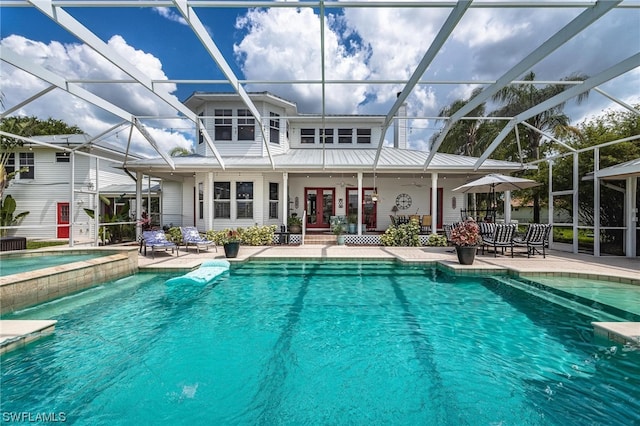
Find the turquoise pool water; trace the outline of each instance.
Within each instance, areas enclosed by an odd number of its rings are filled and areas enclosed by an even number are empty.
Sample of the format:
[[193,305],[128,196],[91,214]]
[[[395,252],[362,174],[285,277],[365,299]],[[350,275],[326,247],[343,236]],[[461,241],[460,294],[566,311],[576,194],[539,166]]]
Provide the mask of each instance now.
[[3,412],[63,413],[68,423],[86,425],[106,424],[327,425],[579,425],[590,424],[627,425],[640,423],[640,352],[594,340],[590,317],[548,302],[492,278],[453,277],[431,267],[397,265],[393,263],[254,262],[237,266],[212,284],[202,287],[168,287],[163,283],[169,276],[140,274],[5,318],[52,318],[60,320],[53,336],[2,357],[1,403]]
[[63,265],[75,262],[88,260],[104,256],[104,253],[82,254],[44,254],[40,256],[27,256],[21,257],[13,256],[0,258],[0,276],[5,276],[32,271],[45,268]]

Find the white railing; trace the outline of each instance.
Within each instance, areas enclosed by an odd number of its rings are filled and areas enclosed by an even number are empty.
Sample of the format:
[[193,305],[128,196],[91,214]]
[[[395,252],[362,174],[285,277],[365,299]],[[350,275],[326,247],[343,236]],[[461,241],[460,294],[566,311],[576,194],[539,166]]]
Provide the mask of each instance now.
[[302,219],[302,228],[301,245],[304,245],[305,238],[306,232],[306,217],[307,213],[305,209],[303,212]]

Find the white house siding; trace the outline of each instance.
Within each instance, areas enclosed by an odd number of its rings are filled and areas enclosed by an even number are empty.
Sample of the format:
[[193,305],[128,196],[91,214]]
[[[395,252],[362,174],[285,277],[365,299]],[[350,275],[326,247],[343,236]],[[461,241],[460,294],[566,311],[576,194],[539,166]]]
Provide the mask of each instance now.
[[[263,176],[263,190],[261,195],[262,199],[261,203],[263,207],[263,215],[259,224],[262,225],[275,225],[279,226],[287,223],[287,219],[282,217],[282,206],[285,201],[283,200],[284,190],[282,173],[265,173]],[[270,202],[269,197],[269,191],[270,183],[278,183],[278,188],[279,194],[277,213],[278,217],[273,219],[269,218],[269,206]]]
[[[266,102],[261,102],[256,105],[259,109],[262,116],[266,136],[269,138],[270,132],[270,113],[272,112],[280,115],[280,138],[277,143],[270,141],[269,144],[269,150],[272,155],[285,153],[289,146],[289,142],[286,137],[288,133],[287,128],[289,121],[286,117],[286,111],[283,107],[279,107]],[[260,144],[263,157],[268,155],[265,147],[262,141],[262,136],[258,128],[256,131],[256,139]]]
[[179,182],[170,181],[164,180],[162,186],[162,194],[161,198],[162,202],[162,220],[162,225],[171,227],[176,226],[183,226],[185,219],[183,215],[183,185]]
[[[53,239],[57,237],[57,203],[68,203],[70,198],[71,163],[56,163],[56,150],[45,148],[33,148],[35,173],[34,179],[14,179],[6,190],[6,195],[11,194],[17,204],[16,214],[25,211],[30,212],[20,224],[25,227],[17,232],[21,235],[31,239]],[[87,185],[90,181],[95,184],[95,158],[80,154],[76,154],[74,163],[75,175],[75,190],[84,192],[76,192],[73,220],[76,228],[74,234],[75,239],[85,240],[93,228],[93,224],[82,208],[94,208],[93,202],[94,196],[88,193],[89,189]],[[100,160],[100,172],[99,183],[101,187],[112,184],[125,183],[131,184],[132,180],[123,172],[112,167],[111,161]]]

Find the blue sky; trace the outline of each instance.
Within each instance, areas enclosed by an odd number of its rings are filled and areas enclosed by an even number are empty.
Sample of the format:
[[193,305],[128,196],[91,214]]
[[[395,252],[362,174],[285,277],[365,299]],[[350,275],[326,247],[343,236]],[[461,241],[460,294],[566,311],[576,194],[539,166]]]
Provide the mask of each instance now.
[[[325,43],[328,79],[359,80],[360,84],[327,87],[327,108],[329,113],[350,114],[386,114],[402,85],[366,85],[366,79],[408,79],[449,12],[446,8],[426,9],[348,8],[326,10]],[[197,8],[196,12],[238,78],[258,80],[294,80],[320,78],[318,10],[282,7],[269,9],[223,8]],[[581,12],[580,8],[508,9],[473,8],[468,10],[450,38],[424,75],[428,80],[495,80],[542,42]],[[153,79],[224,79],[223,75],[190,28],[186,26],[175,9],[138,8],[70,7],[65,10]],[[33,7],[3,7],[0,11],[0,48],[12,50],[66,77],[81,79],[122,78],[126,76]],[[573,74],[593,75],[640,51],[640,7],[611,11],[593,25],[539,63],[533,70],[539,80],[558,80]],[[435,115],[454,100],[467,97],[476,86],[432,84],[417,86],[408,100],[408,114],[413,118],[409,144],[415,149],[425,149],[430,136],[439,126],[434,120],[419,118]],[[81,105],[60,90],[54,90],[36,101],[23,107],[18,114],[57,118],[79,126],[89,134],[97,134],[119,121],[90,105]],[[85,86],[116,104],[139,115],[176,114],[168,105],[150,100],[148,93],[129,84]],[[0,78],[7,108],[46,88],[46,84],[3,62]],[[320,86],[298,85],[247,85],[247,91],[268,91],[297,103],[300,113],[320,113]],[[165,149],[190,145],[193,139],[191,126],[181,121],[155,122],[154,135]],[[640,71],[636,69],[603,86],[606,92],[630,104],[640,104]],[[596,92],[583,105],[568,102],[565,111],[575,123],[593,116],[612,106],[611,101]],[[166,86],[171,95],[182,101],[195,91],[231,91],[227,85],[178,84]]]

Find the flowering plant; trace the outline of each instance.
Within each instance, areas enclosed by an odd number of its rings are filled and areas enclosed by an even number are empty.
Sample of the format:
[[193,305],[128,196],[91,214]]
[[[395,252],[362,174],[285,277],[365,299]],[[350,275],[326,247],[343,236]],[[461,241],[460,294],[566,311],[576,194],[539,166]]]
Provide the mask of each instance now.
[[229,243],[241,243],[243,240],[243,231],[240,227],[238,230],[230,229],[226,229],[219,231],[209,231],[206,233],[207,239],[212,240],[219,245],[223,245]]
[[451,230],[451,241],[457,246],[478,246],[482,241],[479,227],[473,218],[468,218],[466,221],[462,222],[456,227]]

